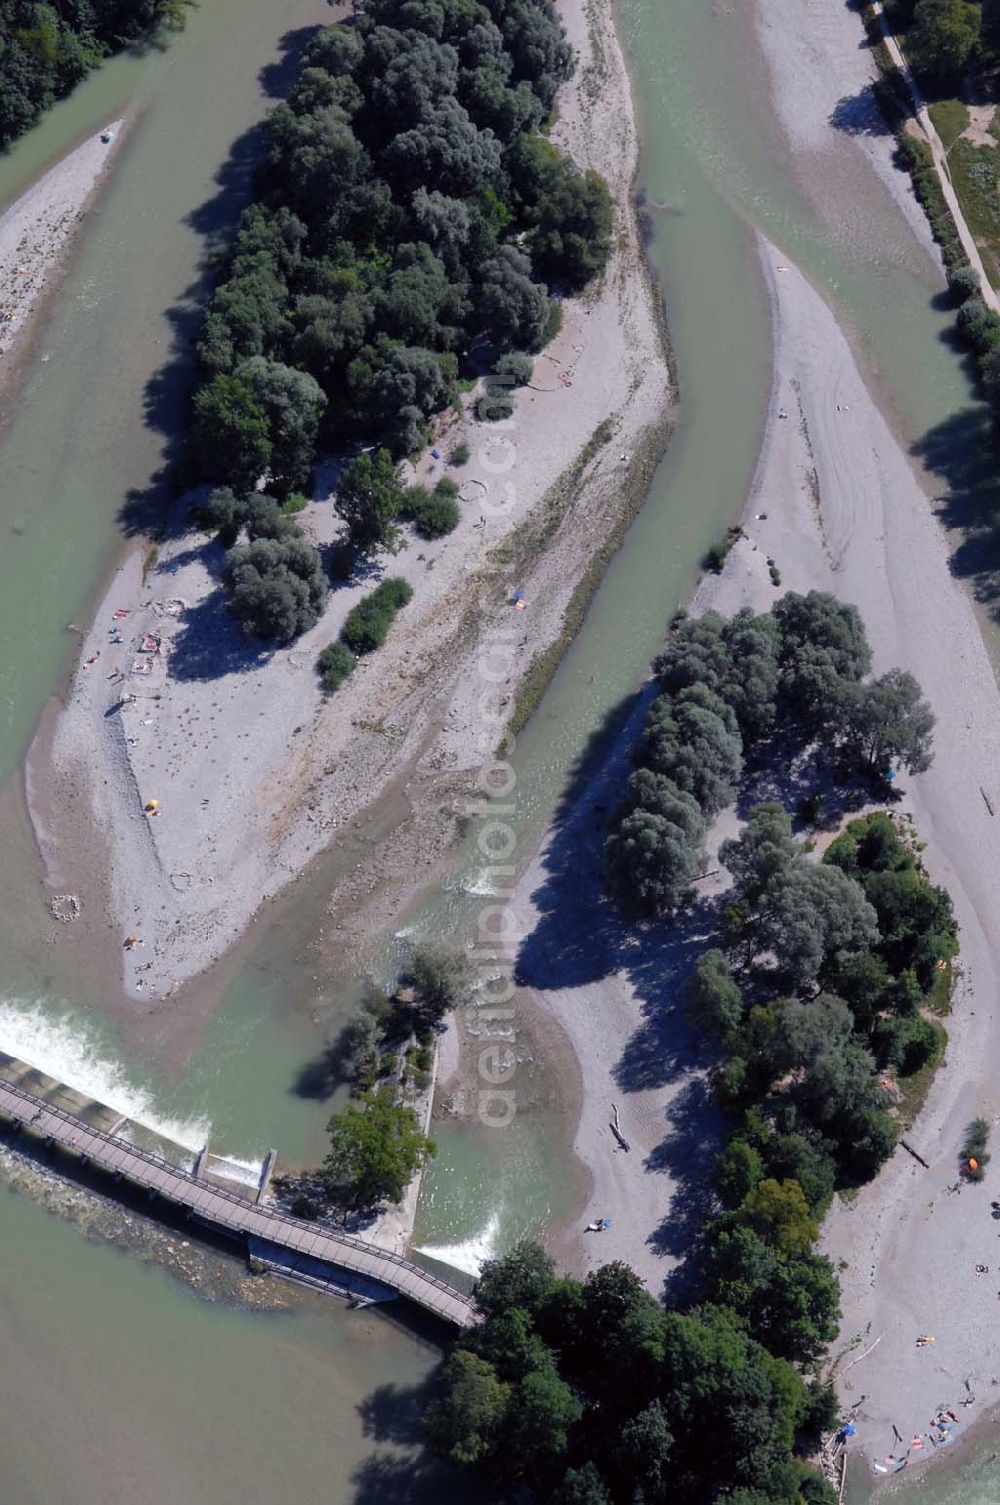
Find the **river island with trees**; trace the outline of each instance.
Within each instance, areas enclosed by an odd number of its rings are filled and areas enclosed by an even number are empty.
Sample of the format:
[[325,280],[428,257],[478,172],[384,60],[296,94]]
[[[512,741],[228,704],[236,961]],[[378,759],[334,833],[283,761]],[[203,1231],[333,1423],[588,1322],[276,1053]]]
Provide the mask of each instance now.
[[[563,1505],[707,1505],[834,1505],[838,1494],[810,1460],[838,1422],[838,1398],[824,1366],[840,1317],[837,1271],[816,1245],[831,1200],[870,1181],[894,1150],[941,1055],[958,933],[949,896],[928,880],[914,831],[877,802],[891,799],[895,770],[923,771],[931,760],[933,718],[912,675],[893,670],[872,680],[870,647],[857,609],[821,592],[784,596],[764,615],[677,617],[654,669],[660,693],[652,702],[606,850],[607,898],[645,925],[661,925],[696,903],[716,816],[797,764],[797,788],[815,786],[791,810],[776,798],[751,803],[739,834],[720,843],[717,860],[732,878],[715,943],[703,949],[686,984],[685,1004],[692,1029],[710,1051],[712,1093],[730,1128],[709,1172],[713,1210],[685,1256],[681,1297],[663,1306],[623,1262],[606,1265],[582,1281],[561,1277],[542,1248],[528,1243],[485,1267],[475,1293],[483,1323],[460,1341],[442,1365],[426,1428],[430,1442],[454,1461]],[[870,807],[843,821],[851,803]],[[796,840],[794,822],[812,834]]]
[[[306,45],[293,89],[266,121],[253,205],[245,213],[209,304],[198,344],[200,375],[193,397],[186,480],[212,486],[204,521],[233,549],[225,573],[231,608],[251,635],[286,643],[317,622],[327,591],[319,558],[294,525],[296,497],[309,489],[317,456],[375,445],[348,461],[333,502],[347,529],[334,565],[342,579],[361,561],[397,548],[399,520],[412,522],[419,537],[441,537],[458,524],[457,487],[444,477],[432,492],[400,484],[397,463],[427,445],[431,420],[486,376],[477,412],[484,423],[510,416],[516,389],[531,379],[532,357],[560,327],[559,295],[578,293],[603,270],[611,250],[612,203],[604,181],[580,169],[545,137],[558,87],[572,75],[574,57],[549,0],[372,1],[352,25],[325,28]],[[326,689],[334,690],[376,640],[368,633],[358,646],[345,635],[318,665]],[[386,592],[369,612],[386,626],[402,601]]]

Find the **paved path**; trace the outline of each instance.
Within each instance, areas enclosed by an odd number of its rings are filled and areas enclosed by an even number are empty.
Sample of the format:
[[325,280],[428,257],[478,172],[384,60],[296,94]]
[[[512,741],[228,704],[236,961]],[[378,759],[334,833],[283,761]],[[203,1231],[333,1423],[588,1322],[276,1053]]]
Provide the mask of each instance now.
[[160,1157],[93,1128],[80,1119],[41,1100],[20,1087],[0,1081],[0,1116],[54,1141],[111,1174],[164,1199],[218,1228],[247,1237],[256,1237],[387,1286],[446,1321],[464,1329],[477,1319],[468,1297],[401,1256],[351,1236],[340,1234],[256,1205],[236,1195],[204,1183]]
[[934,125],[916,80],[898,45],[883,11],[881,0],[874,0],[872,10],[879,26],[884,43],[894,65],[899,72],[910,94],[916,119],[930,148],[944,197],[954,220],[958,234],[967,258],[979,277],[983,301],[992,310],[1000,315],[1000,300],[987,275],[978,246],[966,220],[951,180],[946,151]]

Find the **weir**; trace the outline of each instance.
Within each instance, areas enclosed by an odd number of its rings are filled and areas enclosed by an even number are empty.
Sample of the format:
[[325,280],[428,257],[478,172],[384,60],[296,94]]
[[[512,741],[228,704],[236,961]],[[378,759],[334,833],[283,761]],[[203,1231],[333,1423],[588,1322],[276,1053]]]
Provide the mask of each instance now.
[[409,1260],[352,1235],[335,1232],[240,1197],[173,1164],[149,1150],[137,1148],[52,1101],[52,1080],[47,1078],[45,1098],[15,1082],[0,1080],[0,1116],[79,1156],[82,1160],[180,1209],[221,1232],[244,1241],[248,1254],[264,1243],[273,1254],[267,1265],[280,1270],[283,1262],[273,1256],[285,1253],[292,1268],[302,1271],[326,1267],[358,1277],[369,1287],[385,1287],[460,1329],[473,1325],[477,1317],[467,1296]]

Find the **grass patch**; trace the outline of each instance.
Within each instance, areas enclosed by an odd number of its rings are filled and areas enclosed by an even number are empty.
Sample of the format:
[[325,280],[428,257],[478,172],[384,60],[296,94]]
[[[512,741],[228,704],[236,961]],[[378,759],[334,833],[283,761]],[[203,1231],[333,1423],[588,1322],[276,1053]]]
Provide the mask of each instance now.
[[946,150],[948,152],[968,125],[969,119],[967,106],[959,100],[948,99],[935,102],[929,105],[929,114]]
[[938,1018],[946,1018],[952,1012],[952,995],[956,977],[955,965],[951,962],[946,962],[937,968],[934,983],[925,1000],[926,1007]]
[[937,1038],[934,1051],[922,1067],[899,1081],[898,1111],[901,1129],[904,1133],[911,1128],[922,1109],[936,1072],[943,1058],[948,1038],[946,1030],[939,1020],[933,1018],[930,1022]]
[[969,226],[983,254],[984,264],[992,284],[1000,288],[1000,147],[975,146],[970,142],[962,140],[956,142],[949,155],[949,163],[953,184]]

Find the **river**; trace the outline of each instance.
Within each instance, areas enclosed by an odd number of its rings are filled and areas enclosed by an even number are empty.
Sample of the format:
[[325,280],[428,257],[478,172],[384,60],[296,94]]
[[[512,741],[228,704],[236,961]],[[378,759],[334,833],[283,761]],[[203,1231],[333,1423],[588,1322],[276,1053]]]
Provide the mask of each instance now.
[[[678,428],[647,502],[517,752],[517,830],[525,852],[552,810],[591,732],[641,678],[672,610],[689,593],[700,555],[737,513],[753,469],[769,387],[769,319],[750,228],[758,225],[828,293],[856,336],[903,433],[916,438],[969,403],[963,372],[940,338],[947,321],[920,260],[884,256],[885,237],[901,236],[887,200],[835,236],[800,188],[772,118],[743,17],[690,0],[619,0],[623,31],[635,68],[648,198],[670,209],[655,216],[652,255],[665,288],[682,398]],[[258,75],[280,56],[279,36],[329,15],[321,0],[285,0],[279,25],[271,0],[205,0],[165,51],[114,61],[88,80],[0,165],[0,198],[9,196],[83,135],[128,106],[138,115],[28,368],[24,386],[3,417],[0,577],[0,776],[13,775],[44,702],[58,685],[74,643],[65,626],[85,612],[112,557],[124,497],[154,489],[184,381],[171,357],[200,294],[205,232],[232,220],[243,153],[233,150],[261,113]],[[334,1502],[366,1498],[353,1473],[372,1448],[354,1408],[379,1383],[418,1381],[433,1360],[427,1345],[401,1329],[334,1308],[256,1316],[230,1298],[206,1302],[156,1265],[122,1258],[115,1248],[129,1233],[108,1209],[96,1211],[89,1239],[21,1194],[0,1193],[0,1225],[9,1255],[0,1274],[0,1326],[6,1346],[4,1498],[21,1505],[43,1498],[211,1501],[324,1492]],[[322,918],[321,873],[274,913],[230,980],[214,1018],[178,1049],[126,1030],[98,1009],[90,980],[56,976],[34,914],[33,857],[28,845],[7,854],[0,946],[0,1048],[30,1041],[43,1064],[187,1138],[251,1158],[275,1142],[289,1159],[316,1153],[327,1111],[293,1085],[342,1012],[334,990],[314,978],[310,944]],[[422,1196],[417,1241],[462,1263],[559,1214],[568,1186],[544,1113],[522,1116],[503,1145],[452,1127]],[[420,933],[459,935],[472,918],[479,869],[472,854],[409,921]],[[934,1505],[976,1505],[986,1495],[955,1493]],[[229,1472],[213,1476],[214,1447],[224,1450]],[[180,1467],[173,1441],[180,1434],[193,1462]],[[231,163],[223,195],[214,175]],[[167,366],[170,380],[147,386]]]

